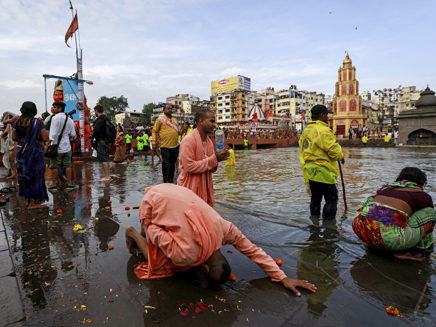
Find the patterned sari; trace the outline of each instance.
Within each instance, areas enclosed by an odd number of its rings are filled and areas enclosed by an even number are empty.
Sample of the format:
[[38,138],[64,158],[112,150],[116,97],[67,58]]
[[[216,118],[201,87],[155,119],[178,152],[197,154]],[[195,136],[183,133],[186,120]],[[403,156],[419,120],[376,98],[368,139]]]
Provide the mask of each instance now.
[[352,226],[355,233],[363,242],[380,249],[395,250],[404,250],[416,247],[422,249],[428,249],[433,243],[433,231],[436,220],[436,211],[430,207],[421,209],[414,212],[410,216],[404,212],[395,208],[372,201],[379,192],[388,188],[397,187],[409,187],[421,189],[423,187],[408,181],[389,183],[378,190],[375,196],[370,196],[356,214]]

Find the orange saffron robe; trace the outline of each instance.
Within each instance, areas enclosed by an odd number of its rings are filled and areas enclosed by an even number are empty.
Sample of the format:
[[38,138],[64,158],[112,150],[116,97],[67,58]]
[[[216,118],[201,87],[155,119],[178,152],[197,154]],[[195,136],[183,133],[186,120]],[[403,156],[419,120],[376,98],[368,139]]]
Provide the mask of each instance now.
[[139,216],[147,237],[149,249],[148,262],[144,262],[135,268],[135,272],[140,279],[150,279],[168,277],[177,272],[186,271],[205,262],[213,253],[224,245],[230,244],[260,266],[263,271],[270,276],[272,281],[281,281],[286,276],[271,257],[245,237],[236,226],[224,219],[211,207],[193,192],[184,187],[168,183],[165,183],[147,188],[140,205]]
[[181,172],[178,178],[177,184],[186,187],[195,193],[212,207],[215,201],[213,187],[212,173],[216,171],[218,166],[218,161],[215,155],[213,142],[208,136],[205,142],[202,141],[198,130],[194,128],[193,132],[184,137],[180,145],[179,166]]

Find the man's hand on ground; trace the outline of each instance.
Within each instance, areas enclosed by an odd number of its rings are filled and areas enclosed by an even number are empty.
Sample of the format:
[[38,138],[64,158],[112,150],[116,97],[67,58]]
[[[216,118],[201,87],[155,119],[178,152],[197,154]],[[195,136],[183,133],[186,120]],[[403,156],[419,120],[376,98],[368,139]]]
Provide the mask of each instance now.
[[230,152],[227,150],[221,153],[216,152],[215,154],[218,161],[218,162],[222,161],[227,160],[230,155]]
[[312,284],[305,280],[297,280],[288,278],[284,278],[281,282],[287,289],[291,290],[298,296],[302,295],[301,294],[297,289],[297,287],[306,289],[312,292],[316,292],[317,289],[314,284]]

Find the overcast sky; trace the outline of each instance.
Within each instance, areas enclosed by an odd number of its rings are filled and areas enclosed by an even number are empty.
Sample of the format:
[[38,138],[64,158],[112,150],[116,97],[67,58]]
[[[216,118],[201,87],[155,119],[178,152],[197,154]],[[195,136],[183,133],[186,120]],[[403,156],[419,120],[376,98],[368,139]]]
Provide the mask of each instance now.
[[[333,94],[339,68],[347,50],[357,69],[360,91],[414,85],[422,90],[428,83],[432,89],[436,90],[436,52],[435,31],[436,1],[324,1],[190,0],[183,1],[159,0],[73,0],[73,6],[77,9],[83,58],[84,78],[94,82],[93,86],[84,85],[89,107],[93,107],[100,96],[124,96],[128,98],[130,109],[140,111],[144,103],[164,101],[166,97],[181,93],[188,93],[204,99],[210,99],[210,81],[237,75],[250,76],[253,90],[260,91],[270,85],[279,91],[294,84],[300,89]],[[68,76],[76,71],[74,39],[69,41],[70,49],[64,44],[64,37],[72,18],[68,0],[0,0],[0,100],[2,111],[18,112],[23,101],[34,101],[41,114],[45,109],[43,74]],[[55,80],[48,80],[47,84],[49,108]]]

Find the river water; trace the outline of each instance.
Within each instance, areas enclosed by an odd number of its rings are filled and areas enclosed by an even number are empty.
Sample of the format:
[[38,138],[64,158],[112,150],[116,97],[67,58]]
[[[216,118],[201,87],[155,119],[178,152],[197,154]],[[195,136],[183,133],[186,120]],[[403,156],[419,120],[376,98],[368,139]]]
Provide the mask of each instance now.
[[[28,323],[67,326],[82,323],[118,326],[122,324],[153,326],[205,326],[328,326],[387,326],[433,326],[436,322],[436,298],[433,291],[436,287],[436,258],[432,253],[425,262],[398,261],[391,256],[365,249],[352,230],[351,225],[354,214],[364,200],[383,184],[394,180],[403,167],[416,166],[427,172],[428,182],[425,190],[436,199],[435,151],[430,149],[390,148],[344,148],[345,162],[343,169],[348,210],[344,210],[340,182],[337,221],[325,221],[309,217],[309,196],[303,182],[298,148],[288,148],[235,151],[236,167],[227,169],[222,162],[213,177],[216,201],[215,209],[226,219],[230,220],[253,242],[273,257],[283,260],[282,268],[289,277],[306,279],[318,286],[317,294],[304,293],[299,299],[278,284],[272,283],[257,266],[231,246],[225,246],[223,251],[238,279],[216,288],[205,288],[184,275],[160,280],[140,281],[133,272],[134,265],[142,261],[142,257],[131,257],[125,248],[124,231],[129,224],[139,229],[138,207],[145,188],[162,182],[160,163],[150,164],[150,158],[137,157],[129,164],[111,165],[112,182],[105,184],[94,182],[100,178],[101,165],[93,162],[74,164],[75,179],[80,186],[80,190],[50,195],[49,209],[38,212],[29,212],[23,209],[24,203],[15,192],[10,194],[10,201],[1,211],[20,288]],[[184,316],[179,313],[200,300],[211,305],[210,310]],[[400,316],[390,317],[384,309],[391,305],[400,309]],[[77,223],[85,226],[85,233],[75,234],[72,230]]]

